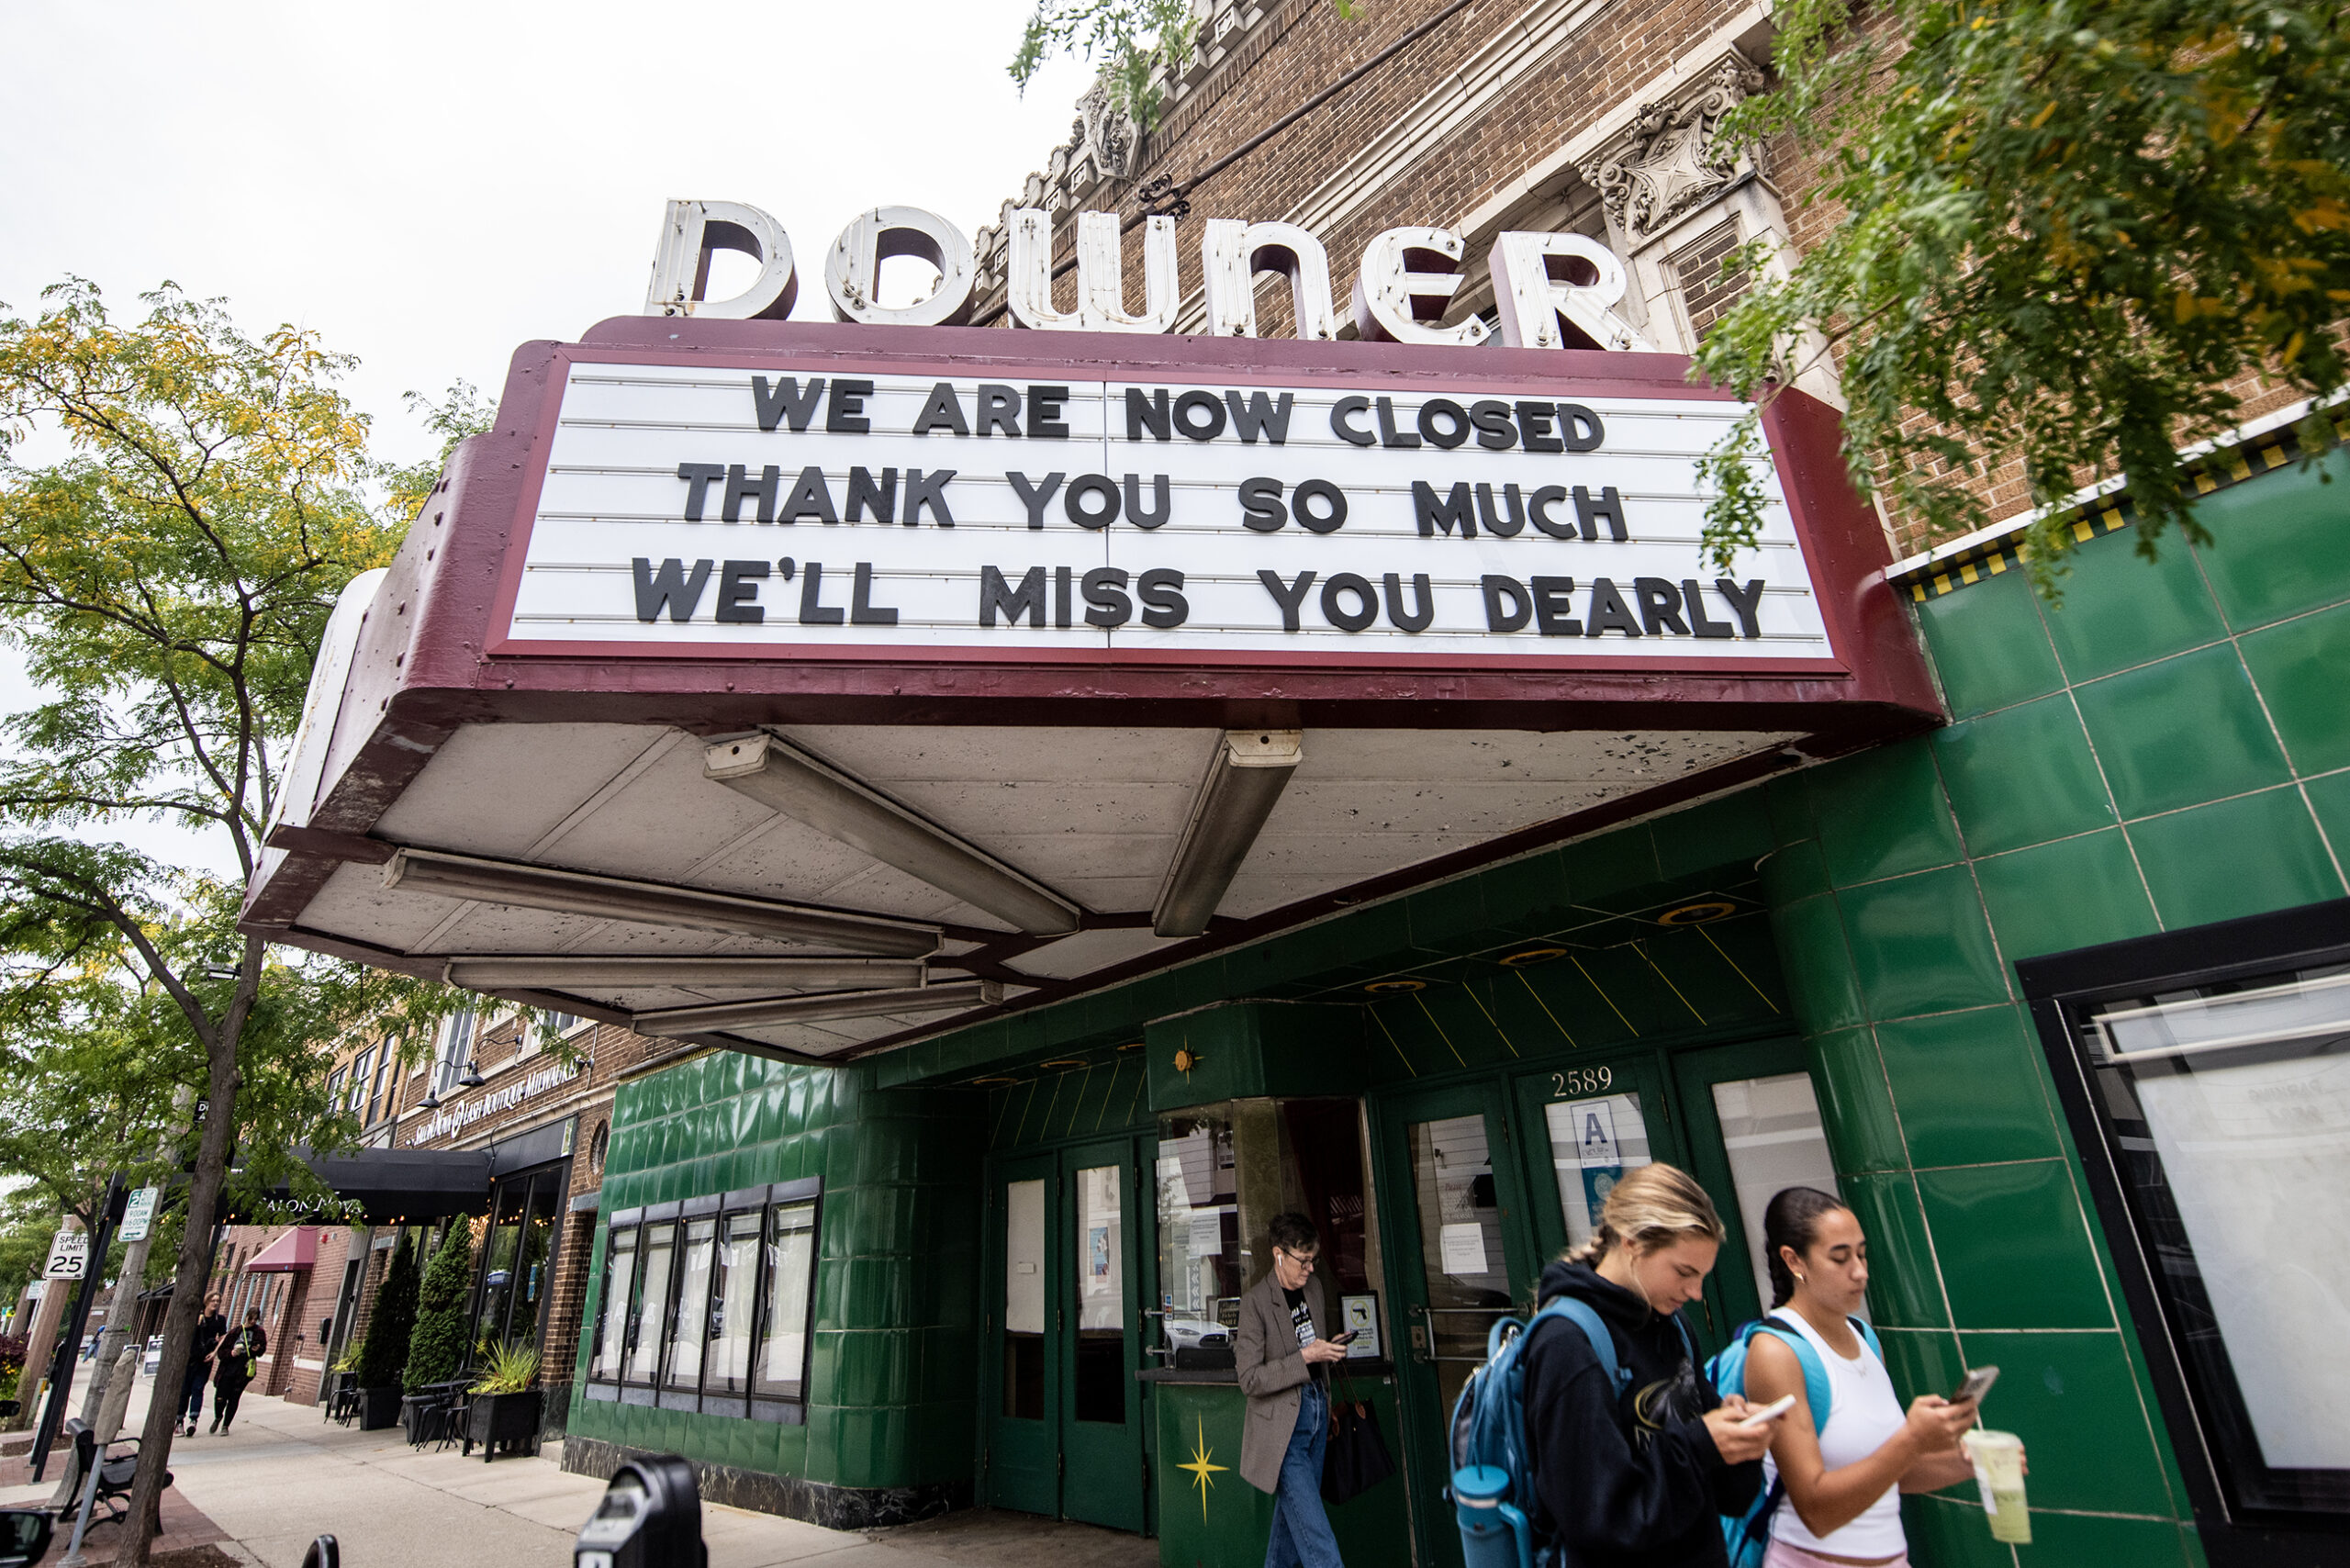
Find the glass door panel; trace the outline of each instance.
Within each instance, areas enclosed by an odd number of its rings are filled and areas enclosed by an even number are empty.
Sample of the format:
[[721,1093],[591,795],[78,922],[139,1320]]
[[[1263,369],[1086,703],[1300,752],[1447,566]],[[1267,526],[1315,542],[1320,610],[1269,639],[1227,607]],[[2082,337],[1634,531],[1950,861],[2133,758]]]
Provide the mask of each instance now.
[[543,1173],[532,1182],[529,1202],[523,1211],[506,1337],[519,1345],[534,1346],[538,1343],[551,1282],[556,1209],[566,1182],[563,1170]]
[[1040,1420],[1045,1417],[1046,1287],[1046,1182],[1039,1179],[1009,1183],[1006,1190],[1005,1274],[1002,1309],[1005,1341],[1005,1368],[1002,1407],[1004,1416]]
[[991,1238],[999,1270],[989,1311],[998,1364],[989,1429],[987,1462],[988,1499],[993,1506],[1056,1517],[1060,1507],[1059,1370],[1049,1335],[1061,1294],[1054,1289],[1053,1218],[1057,1197],[1056,1161],[1047,1155],[1002,1166],[992,1196]]
[[1077,1421],[1124,1422],[1126,1411],[1125,1364],[1125,1244],[1120,1190],[1123,1168],[1114,1165],[1081,1169],[1075,1172],[1076,1321],[1072,1414]]
[[500,1186],[494,1219],[484,1248],[472,1340],[474,1346],[503,1338],[520,1229],[519,1212],[527,1196],[528,1183],[513,1183]]
[[1513,1295],[1503,1235],[1499,1193],[1484,1115],[1473,1114],[1408,1123],[1405,1130],[1421,1244],[1425,1319],[1430,1361],[1436,1369],[1438,1405],[1449,1411],[1473,1367],[1483,1360],[1487,1335],[1494,1321],[1511,1311]]
[[1802,1184],[1838,1191],[1803,1047],[1796,1040],[1774,1040],[1678,1053],[1673,1061],[1688,1150],[1687,1167],[1706,1188],[1724,1219],[1729,1236],[1708,1283],[1706,1299],[1713,1349],[1740,1326],[1760,1315],[1770,1299],[1762,1227],[1769,1199],[1786,1186]]
[[1771,1292],[1762,1227],[1768,1203],[1779,1191],[1802,1185],[1836,1194],[1840,1190],[1813,1085],[1807,1072],[1796,1072],[1717,1081],[1710,1085],[1712,1103],[1735,1195],[1751,1277],[1761,1303],[1769,1303]]
[[1578,1100],[1554,1100],[1544,1107],[1545,1130],[1569,1248],[1580,1247],[1596,1234],[1606,1195],[1628,1170],[1653,1162],[1640,1095],[1628,1092]]
[[1067,1398],[1060,1440],[1063,1456],[1062,1517],[1118,1529],[1139,1530],[1144,1527],[1140,1394],[1135,1376],[1139,1364],[1135,1249],[1126,1224],[1135,1168],[1131,1145],[1123,1142],[1063,1152],[1061,1189],[1067,1199],[1061,1228],[1068,1265],[1058,1271],[1069,1305],[1064,1339]]

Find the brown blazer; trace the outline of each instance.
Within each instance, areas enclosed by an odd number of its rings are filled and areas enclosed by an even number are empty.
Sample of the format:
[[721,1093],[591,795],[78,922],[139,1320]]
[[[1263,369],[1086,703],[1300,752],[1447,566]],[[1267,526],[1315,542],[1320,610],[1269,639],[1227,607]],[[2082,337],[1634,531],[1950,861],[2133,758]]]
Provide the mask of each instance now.
[[[1289,1308],[1275,1275],[1270,1271],[1240,1300],[1235,1354],[1237,1381],[1248,1397],[1239,1469],[1242,1479],[1265,1493],[1276,1492],[1282,1461],[1295,1428],[1301,1402],[1300,1387],[1309,1379],[1309,1369],[1296,1342]],[[1310,1274],[1303,1292],[1318,1338],[1327,1338],[1331,1330],[1322,1279]]]

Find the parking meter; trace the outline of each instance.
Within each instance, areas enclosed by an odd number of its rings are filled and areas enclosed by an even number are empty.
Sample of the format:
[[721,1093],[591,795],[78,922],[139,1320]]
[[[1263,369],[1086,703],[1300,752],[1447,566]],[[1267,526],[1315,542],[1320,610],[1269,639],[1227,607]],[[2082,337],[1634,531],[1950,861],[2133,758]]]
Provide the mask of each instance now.
[[691,1463],[677,1455],[655,1455],[625,1463],[614,1474],[597,1510],[579,1533],[575,1549],[575,1568],[707,1568],[707,1551],[701,1539],[699,1491]]

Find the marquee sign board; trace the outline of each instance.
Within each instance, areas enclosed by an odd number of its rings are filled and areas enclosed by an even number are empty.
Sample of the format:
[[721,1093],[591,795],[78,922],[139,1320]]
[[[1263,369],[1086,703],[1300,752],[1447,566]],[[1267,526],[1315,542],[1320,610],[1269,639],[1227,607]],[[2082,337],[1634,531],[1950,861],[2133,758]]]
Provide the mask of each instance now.
[[1745,409],[1741,403],[1680,388],[1638,398],[1569,373],[1565,354],[1531,355],[1563,374],[1473,379],[1219,370],[1105,375],[1099,364],[985,361],[685,356],[579,346],[558,349],[535,451],[546,465],[517,520],[526,543],[509,565],[490,652],[929,661],[1628,667],[1777,671],[1835,662],[1807,552],[1774,473],[1765,473],[1766,532],[1728,574],[1701,559],[1697,459]]

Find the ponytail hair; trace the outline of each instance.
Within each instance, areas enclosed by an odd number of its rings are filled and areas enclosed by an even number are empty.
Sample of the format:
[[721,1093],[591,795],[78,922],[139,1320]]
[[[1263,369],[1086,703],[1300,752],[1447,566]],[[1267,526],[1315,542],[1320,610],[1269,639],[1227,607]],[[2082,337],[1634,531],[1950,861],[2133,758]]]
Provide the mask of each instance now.
[[1704,1189],[1690,1175],[1668,1164],[1653,1163],[1634,1168],[1615,1183],[1603,1202],[1599,1225],[1590,1239],[1562,1255],[1564,1261],[1596,1264],[1610,1251],[1623,1247],[1643,1254],[1684,1238],[1702,1238],[1721,1245],[1727,1238],[1726,1227]]
[[1825,1215],[1849,1207],[1838,1196],[1809,1187],[1798,1186],[1782,1190],[1772,1198],[1765,1211],[1763,1228],[1774,1308],[1787,1304],[1795,1292],[1795,1280],[1782,1254],[1782,1248],[1791,1248],[1798,1257],[1806,1256],[1818,1237],[1820,1221]]

